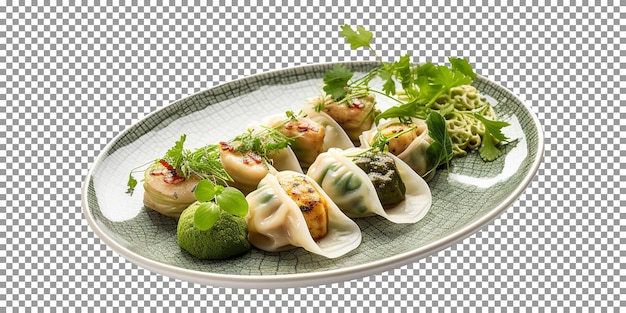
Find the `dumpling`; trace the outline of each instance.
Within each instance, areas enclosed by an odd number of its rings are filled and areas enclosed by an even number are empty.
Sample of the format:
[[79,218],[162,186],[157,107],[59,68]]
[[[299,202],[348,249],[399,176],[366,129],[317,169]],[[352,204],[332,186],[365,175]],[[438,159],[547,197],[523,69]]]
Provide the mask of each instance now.
[[274,175],[269,174],[264,177],[256,190],[246,196],[250,208],[245,218],[248,225],[248,240],[259,249],[272,252],[301,247],[311,252],[330,258],[335,258],[343,255],[358,247],[361,241],[361,232],[357,224],[346,216],[342,212],[315,181],[303,174],[292,171],[281,171]]
[[426,182],[407,165],[392,154],[388,153],[373,152],[360,148],[353,148],[348,150],[333,149],[321,154],[308,170],[307,175],[317,182],[344,213],[351,217],[361,217],[375,215],[379,215],[395,223],[414,223],[423,218],[431,207],[432,199],[430,189]]
[[234,151],[228,143],[221,142],[220,161],[223,167],[233,180],[228,184],[239,189],[245,194],[250,192],[255,189],[261,180],[269,173],[273,174],[281,170],[289,170],[302,173],[302,170],[295,155],[292,150],[288,147],[269,155],[270,160],[272,164],[270,164],[256,152],[250,151],[243,153]]
[[196,175],[192,175],[186,179],[178,175],[176,171],[164,161],[161,160],[148,168],[144,173],[144,196],[143,201],[145,206],[169,217],[179,218],[182,211],[187,208],[190,204],[196,201],[193,191],[200,178]]
[[290,170],[303,173],[297,158],[289,146],[293,140],[279,132],[275,128],[263,126],[250,128],[245,132],[227,142],[220,142],[220,160],[223,167],[233,180],[229,185],[239,189],[245,194],[249,193],[256,188],[261,179],[269,173],[275,173],[282,170]]
[[308,167],[317,157],[321,153],[327,151],[330,147],[335,147],[343,149],[354,147],[352,141],[337,122],[332,119],[325,114],[323,115],[318,114],[312,117],[302,115],[290,117],[284,114],[268,116],[262,123],[262,124],[276,129],[284,135],[295,139],[290,145],[302,167]]
[[[303,172],[295,155],[289,147],[285,138],[277,138],[267,146],[263,146],[263,142],[265,133],[254,133],[250,131],[228,142],[222,142],[218,144],[211,144],[192,151],[182,148],[186,139],[186,135],[182,135],[176,145],[167,152],[165,156],[157,161],[144,171],[144,206],[170,217],[179,218],[182,211],[196,200],[193,193],[196,185],[201,179],[208,179],[220,185],[229,185],[239,189],[246,194],[254,190],[263,177],[269,173],[275,173],[281,170],[290,170]],[[249,142],[261,142],[261,146],[255,146]],[[264,157],[258,151],[265,152]],[[276,149],[269,148],[280,147]]]
[[437,164],[428,156],[427,149],[434,140],[429,136],[427,126],[423,120],[415,118],[411,118],[411,123],[402,123],[399,119],[395,118],[387,120],[370,130],[363,133],[360,138],[362,148],[369,148],[375,140],[379,132],[388,137],[414,127],[414,129],[398,137],[389,140],[388,146],[388,150],[408,165],[419,175],[428,181],[434,177]]
[[377,112],[375,106],[375,97],[372,93],[357,97],[346,97],[346,101],[336,102],[328,95],[310,99],[307,104],[303,107],[303,112],[310,117],[314,117],[319,115],[327,117],[337,122],[347,134],[354,144],[359,144],[359,137],[364,131],[368,130],[372,127]]

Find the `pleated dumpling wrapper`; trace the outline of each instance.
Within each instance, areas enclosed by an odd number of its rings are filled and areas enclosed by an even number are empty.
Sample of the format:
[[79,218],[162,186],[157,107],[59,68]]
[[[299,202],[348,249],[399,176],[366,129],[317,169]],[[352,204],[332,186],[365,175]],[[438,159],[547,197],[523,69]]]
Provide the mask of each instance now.
[[353,143],[341,126],[334,120],[325,114],[319,114],[309,117],[302,114],[289,116],[286,114],[277,114],[269,116],[262,121],[262,125],[273,127],[286,136],[294,139],[294,142],[290,145],[302,167],[308,167],[317,157],[321,153],[326,151],[332,147],[344,149],[355,147]]
[[248,226],[248,238],[252,245],[262,250],[273,252],[301,247],[313,253],[329,258],[337,258],[357,248],[361,242],[361,231],[357,224],[345,215],[334,203],[318,184],[304,174],[292,171],[282,171],[274,175],[269,174],[264,177],[256,190],[246,196],[250,208],[245,218]]
[[[414,223],[422,219],[431,207],[432,201],[431,191],[427,183],[407,165],[391,153],[375,152],[373,165],[369,168],[385,169],[387,170],[376,172],[372,170],[369,175],[360,167],[354,163],[361,160],[366,153],[372,153],[360,148],[353,148],[348,150],[333,149],[321,154],[308,170],[307,175],[317,182],[345,214],[351,217],[361,217],[379,215],[395,223]],[[395,165],[395,171],[402,181],[397,183],[397,177],[393,172],[388,170],[394,164],[389,164],[390,159]],[[390,179],[393,175],[396,179],[394,181]],[[375,182],[379,189],[374,186]]]
[[343,101],[336,102],[330,95],[322,95],[309,99],[301,110],[310,117],[314,117],[320,115],[331,119],[337,122],[342,128],[355,145],[359,143],[359,136],[365,131],[370,129],[374,123],[375,117],[378,112],[376,108],[376,99],[374,93],[359,95],[348,94]]
[[400,136],[389,141],[389,151],[412,168],[417,174],[421,176],[427,181],[431,180],[435,176],[437,163],[428,156],[427,150],[433,140],[428,133],[428,128],[424,120],[416,118],[412,118],[410,123],[401,122],[398,118],[393,118],[384,120],[377,126],[365,132],[360,136],[361,148],[369,148],[376,139],[376,135],[380,133],[388,137],[400,132],[413,128],[412,130]]
[[282,170],[290,170],[303,173],[296,156],[290,147],[286,147],[269,155],[271,161],[271,165],[254,151],[243,153],[234,152],[227,143],[222,143],[220,154],[220,162],[233,181],[228,184],[238,189],[247,194],[255,189],[262,178],[269,173],[272,174]]

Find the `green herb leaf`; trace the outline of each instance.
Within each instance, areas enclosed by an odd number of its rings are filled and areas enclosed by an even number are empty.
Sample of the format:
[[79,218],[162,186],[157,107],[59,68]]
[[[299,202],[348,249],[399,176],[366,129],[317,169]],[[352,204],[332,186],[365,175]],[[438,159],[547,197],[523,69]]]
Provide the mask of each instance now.
[[183,134],[178,141],[176,141],[175,145],[167,151],[163,159],[174,168],[180,168],[182,164],[185,157],[184,152],[183,146],[186,139],[186,134]]
[[383,88],[384,93],[388,96],[395,95],[396,93],[396,81],[393,79],[398,79],[401,83],[403,89],[411,89],[414,81],[414,78],[411,72],[410,53],[401,57],[398,61],[391,63],[383,63],[382,68],[377,68],[375,73],[384,81]]
[[471,78],[472,80],[476,78],[476,74],[473,69],[473,68],[466,59],[462,58],[458,58],[450,57],[449,60],[450,61],[452,70],[456,70]]
[[192,172],[203,179],[209,179],[219,184],[225,184],[233,180],[223,167],[223,166],[220,160],[220,153],[221,147],[217,144],[211,144],[198,149],[186,156],[182,166],[181,166],[183,174],[188,177],[190,173],[186,173],[185,168],[188,172]]
[[474,113],[474,117],[483,123],[485,127],[485,131],[482,137],[481,145],[479,149],[479,154],[483,160],[489,162],[494,160],[498,158],[503,152],[495,145],[494,138],[502,141],[509,140],[501,131],[502,128],[510,125],[509,123],[502,121],[494,121],[487,119],[479,113]]
[[427,62],[427,63],[420,64],[415,67],[414,71],[416,78],[416,82],[420,87],[421,89],[421,86],[429,83],[430,77],[434,76],[435,74],[438,70],[437,66],[435,65],[431,62]]
[[431,80],[432,84],[441,86],[445,90],[444,93],[446,93],[453,87],[454,87],[471,83],[472,81],[471,77],[467,76],[459,71],[453,70],[446,66],[442,65],[437,67],[438,68],[437,72],[433,75]]
[[298,116],[302,115],[302,111],[301,111],[297,114],[296,114],[291,110],[289,110],[285,112],[286,117],[290,120],[295,120],[299,117]]
[[198,207],[194,215],[194,223],[195,227],[201,230],[206,230],[211,228],[217,221],[221,213],[219,206],[213,202],[203,202],[198,205]]
[[127,189],[126,193],[132,196],[135,188],[137,184],[137,180],[133,177],[132,172],[129,174],[129,178],[127,182],[128,189]]
[[194,195],[197,201],[201,202],[205,202],[210,201],[215,197],[216,191],[215,185],[210,181],[205,179],[200,181],[199,181],[194,190]]
[[428,127],[429,135],[433,140],[427,151],[431,156],[435,158],[435,167],[443,163],[447,164],[453,157],[453,151],[452,142],[447,130],[444,117],[436,111],[431,111],[425,121]]
[[393,72],[388,69],[383,68],[379,73],[379,77],[385,82],[383,85],[383,91],[384,91],[386,95],[392,95],[396,93],[396,87],[395,82],[393,78]]
[[396,77],[400,79],[402,87],[406,90],[408,89],[412,89],[414,84],[415,77],[412,73],[411,64],[411,54],[406,54],[399,59],[395,64]]
[[482,138],[481,145],[478,150],[481,157],[484,161],[489,162],[493,161],[499,157],[503,152],[497,148],[489,131],[486,130]]
[[232,187],[225,187],[216,197],[216,201],[219,205],[221,209],[227,212],[238,216],[243,217],[247,214],[248,210],[248,203],[243,193],[237,189]]
[[464,59],[450,58],[454,64],[452,68],[444,65],[435,65],[429,62],[419,66],[414,70],[417,77],[415,81],[419,89],[419,94],[414,98],[426,106],[429,106],[437,100],[440,96],[449,92],[451,88],[472,83],[475,75],[469,64]]
[[221,164],[220,159],[220,146],[216,144],[208,145],[192,152],[183,148],[187,136],[183,134],[173,147],[168,150],[163,158],[170,165],[177,170],[177,174],[187,179],[192,173],[204,179],[210,179],[216,183],[225,184],[232,180]]
[[394,106],[382,112],[375,117],[375,124],[378,125],[381,119],[392,118],[400,118],[404,117],[408,118],[413,117],[424,119],[428,116],[429,109],[423,106],[419,106],[416,101],[412,101],[398,106]]
[[490,120],[478,113],[474,113],[474,117],[480,121],[485,127],[488,132],[495,138],[501,141],[510,140],[502,133],[501,129],[510,125],[509,123],[502,121],[498,121]]
[[327,71],[324,76],[323,80],[325,84],[323,90],[335,100],[341,99],[347,95],[349,86],[348,81],[353,77],[354,73],[345,66],[338,64],[333,66],[333,70]]
[[369,31],[362,26],[356,26],[358,33],[353,30],[348,24],[341,26],[341,35],[346,38],[346,40],[350,45],[353,50],[357,49],[361,47],[367,47],[372,49],[370,43],[373,37],[373,33]]

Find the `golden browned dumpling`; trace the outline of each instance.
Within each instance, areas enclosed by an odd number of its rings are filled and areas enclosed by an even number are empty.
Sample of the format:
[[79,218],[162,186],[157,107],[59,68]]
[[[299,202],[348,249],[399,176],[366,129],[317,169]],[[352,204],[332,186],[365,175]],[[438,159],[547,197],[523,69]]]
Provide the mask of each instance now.
[[296,204],[303,215],[310,233],[314,240],[317,241],[326,236],[328,229],[328,209],[326,201],[307,177],[302,175],[287,175],[279,178],[279,183],[283,189]]

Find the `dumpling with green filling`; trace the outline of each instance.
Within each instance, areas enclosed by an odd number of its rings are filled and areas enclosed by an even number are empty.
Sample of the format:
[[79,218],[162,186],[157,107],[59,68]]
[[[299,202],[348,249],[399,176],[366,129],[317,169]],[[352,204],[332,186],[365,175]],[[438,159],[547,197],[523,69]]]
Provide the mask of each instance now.
[[358,247],[361,241],[361,232],[357,224],[345,215],[315,181],[304,174],[292,171],[282,171],[275,174],[268,174],[261,181],[257,189],[246,196],[249,208],[246,220],[248,227],[248,240],[257,248],[270,252],[281,251],[301,247],[311,252],[330,258],[335,258],[343,255]]
[[317,182],[344,213],[351,217],[361,217],[379,215],[395,223],[414,223],[422,219],[431,207],[432,199],[430,189],[426,182],[406,164],[391,153],[375,152],[360,148],[353,148],[348,150],[333,149],[321,154],[308,170],[307,175]]
[[434,176],[436,171],[437,163],[433,158],[428,155],[427,150],[433,140],[428,133],[428,128],[424,120],[413,118],[408,123],[401,121],[397,118],[385,120],[377,126],[363,133],[360,138],[362,148],[369,148],[376,141],[376,137],[382,135],[388,137],[392,137],[396,134],[405,133],[389,140],[388,145],[388,151],[410,166],[417,174],[421,176],[427,181],[431,180]]

